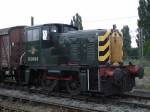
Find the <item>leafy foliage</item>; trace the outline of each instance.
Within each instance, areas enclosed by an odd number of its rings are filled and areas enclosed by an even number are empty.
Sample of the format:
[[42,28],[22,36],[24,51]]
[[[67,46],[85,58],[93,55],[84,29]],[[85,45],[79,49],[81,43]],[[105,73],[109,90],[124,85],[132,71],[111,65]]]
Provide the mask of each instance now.
[[129,27],[127,25],[122,27],[124,28],[121,30],[123,34],[123,42],[124,56],[126,57],[130,56],[131,48],[131,38],[129,30]]
[[73,16],[73,19],[72,19],[70,24],[76,27],[80,30],[83,30],[82,22],[82,18],[77,12],[75,16]]
[[144,43],[143,42],[144,46],[143,44],[144,50],[144,56],[150,56],[150,46],[149,48],[150,42],[150,0],[139,0],[138,15],[139,15],[138,26],[140,30],[141,28],[142,34],[142,38],[144,39],[142,39]]
[[144,46],[144,56],[149,57],[150,55],[150,39],[149,41],[145,41],[144,44],[143,48]]
[[130,55],[130,56],[132,59],[136,59],[140,57],[138,57],[139,55],[139,49],[137,48],[131,48]]

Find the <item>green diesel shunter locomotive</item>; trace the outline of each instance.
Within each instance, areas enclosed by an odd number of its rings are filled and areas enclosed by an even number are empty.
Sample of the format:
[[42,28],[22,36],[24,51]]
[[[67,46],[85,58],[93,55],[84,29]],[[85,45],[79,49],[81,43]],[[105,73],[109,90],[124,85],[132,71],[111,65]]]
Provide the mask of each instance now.
[[13,71],[15,79],[18,84],[24,84],[30,87],[37,87],[44,90],[51,92],[58,89],[68,91],[71,95],[76,95],[82,92],[89,92],[98,93],[106,95],[119,94],[128,91],[132,90],[135,85],[135,77],[142,76],[143,68],[134,66],[130,63],[129,65],[124,65],[122,58],[123,54],[122,47],[123,46],[122,35],[118,30],[114,28],[110,30],[101,29],[93,30],[84,30],[80,31],[76,28],[70,25],[62,24],[44,24],[44,25],[25,27],[25,31],[24,36],[25,40],[23,53],[20,55],[20,59],[19,65],[14,69],[10,69]]

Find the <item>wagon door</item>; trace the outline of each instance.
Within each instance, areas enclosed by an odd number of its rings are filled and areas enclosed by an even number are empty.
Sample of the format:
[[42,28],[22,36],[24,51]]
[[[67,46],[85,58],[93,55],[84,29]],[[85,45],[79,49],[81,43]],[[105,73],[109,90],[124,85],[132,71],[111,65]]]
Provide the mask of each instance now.
[[25,51],[23,41],[24,39],[24,34],[23,36],[24,31],[24,27],[23,26],[21,27],[14,27],[14,28],[10,30],[10,44],[11,48],[10,63],[12,67],[14,67],[18,66],[20,62],[20,59],[21,55],[25,52],[24,49]]
[[10,39],[8,38],[10,38],[8,33],[9,29],[5,29],[1,31],[0,34],[0,67],[9,67],[10,65]]

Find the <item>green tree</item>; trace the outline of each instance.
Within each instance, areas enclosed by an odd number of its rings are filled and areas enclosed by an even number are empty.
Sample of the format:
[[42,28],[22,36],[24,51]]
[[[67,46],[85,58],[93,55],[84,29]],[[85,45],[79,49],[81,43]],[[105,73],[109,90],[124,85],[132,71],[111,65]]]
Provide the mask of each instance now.
[[144,56],[148,56],[149,58],[150,54],[150,39],[149,41],[145,41],[143,47],[144,47],[143,51],[144,49],[143,53],[144,51]]
[[139,15],[138,26],[140,30],[142,41],[143,39],[142,43],[143,41],[144,56],[150,56],[150,49],[149,45],[150,41],[150,0],[139,0],[138,15]]
[[124,27],[123,25],[122,31],[121,29],[123,36],[123,45],[124,53],[125,57],[129,57],[130,56],[131,48],[131,39],[130,32],[128,31],[130,31],[128,26],[126,24]]
[[70,24],[76,27],[80,30],[83,30],[82,22],[82,18],[77,12],[74,17],[73,15],[73,19],[72,19]]
[[139,49],[137,48],[131,48],[130,55],[131,58],[134,59],[138,59],[139,53]]

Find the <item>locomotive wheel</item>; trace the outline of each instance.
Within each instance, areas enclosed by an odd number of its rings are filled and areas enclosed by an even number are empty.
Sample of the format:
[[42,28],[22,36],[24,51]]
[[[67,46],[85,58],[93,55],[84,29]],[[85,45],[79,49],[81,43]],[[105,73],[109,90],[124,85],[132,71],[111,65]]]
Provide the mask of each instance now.
[[114,84],[119,87],[122,87],[123,80],[124,76],[123,72],[120,68],[116,68],[114,72]]
[[80,92],[80,82],[77,80],[71,80],[66,82],[66,86],[68,91],[71,95],[78,95]]
[[57,85],[58,81],[56,80],[50,80],[46,79],[42,81],[42,85],[44,89],[44,90],[48,91],[48,93],[52,92]]

